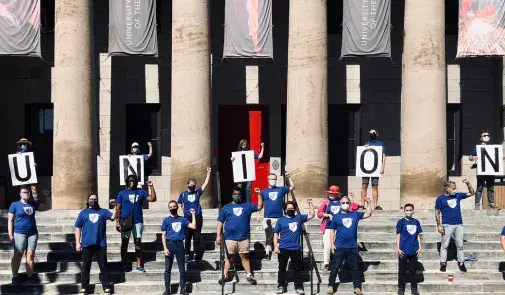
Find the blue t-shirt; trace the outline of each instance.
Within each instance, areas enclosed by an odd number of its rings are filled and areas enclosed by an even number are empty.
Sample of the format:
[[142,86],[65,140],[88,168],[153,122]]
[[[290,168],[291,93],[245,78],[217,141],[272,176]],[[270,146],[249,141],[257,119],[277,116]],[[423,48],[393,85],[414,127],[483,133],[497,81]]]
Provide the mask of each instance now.
[[[335,200],[330,200],[329,202],[325,213],[334,215],[333,216],[333,217],[340,212],[341,205],[339,201]],[[326,221],[326,228],[330,228],[329,227],[331,223],[331,220],[328,218]]]
[[461,211],[460,204],[461,200],[467,198],[467,193],[456,193],[456,196],[448,196],[444,194],[438,197],[435,204],[435,209],[440,210],[442,214],[442,224],[455,225],[463,224]]
[[202,196],[203,192],[202,188],[200,187],[199,189],[192,192],[186,190],[180,194],[178,199],[178,203],[183,205],[183,209],[185,217],[189,219],[193,218],[191,216],[190,209],[194,209],[195,211],[195,215],[202,215],[202,210],[200,204],[200,197]]
[[282,217],[278,220],[274,229],[274,233],[279,234],[280,243],[279,244],[279,249],[296,250],[301,250],[300,241],[302,224],[308,220],[308,215],[304,214],[296,215],[291,218],[286,216]]
[[[118,195],[116,199],[116,203],[120,204],[121,208],[120,217],[122,218],[126,218],[131,215],[132,211],[134,210],[134,224],[143,223],[143,201],[149,197],[148,193],[142,189],[133,190],[129,189],[124,189],[118,193]],[[135,203],[135,208],[133,207]]]
[[180,241],[184,240],[185,234],[185,230],[190,223],[185,217],[179,216],[175,217],[169,216],[162,221],[161,230],[166,232],[166,240],[173,240]]
[[278,218],[283,216],[284,199],[284,195],[289,192],[289,187],[285,186],[279,187],[267,188],[261,191],[261,197],[264,202],[264,217],[273,218]]
[[254,159],[259,159],[259,154],[255,153],[254,154]]
[[505,226],[502,230],[501,235],[504,236],[505,236]]
[[35,217],[35,211],[39,208],[39,203],[35,202],[26,204],[20,201],[18,201],[11,204],[8,212],[14,214],[15,218],[14,225],[14,233],[23,234],[34,234],[38,232]]
[[385,142],[379,141],[367,141],[365,144],[365,146],[381,146],[382,148],[382,152],[385,153],[386,153],[386,147],[384,143]]
[[222,208],[219,213],[217,220],[224,223],[224,239],[238,241],[250,238],[250,220],[253,213],[258,211],[258,205],[254,204],[246,203],[235,204],[233,203],[229,203]]
[[81,211],[78,216],[74,226],[82,230],[81,235],[81,247],[95,246],[99,245],[104,248],[107,247],[106,236],[106,224],[107,220],[111,220],[113,214],[109,211],[105,209],[100,209],[96,210],[94,209],[88,208]]
[[338,248],[358,248],[357,239],[357,233],[359,220],[363,219],[365,212],[361,212],[353,211],[355,212],[342,213],[336,214],[333,219],[330,225],[330,229],[336,230],[335,247]]
[[147,154],[130,154],[130,156],[142,156],[145,162],[146,161],[149,159],[149,155]]
[[397,222],[396,229],[396,233],[400,235],[400,250],[404,252],[407,255],[414,255],[419,249],[418,235],[423,232],[420,223],[417,219],[411,218],[413,219],[402,218]]

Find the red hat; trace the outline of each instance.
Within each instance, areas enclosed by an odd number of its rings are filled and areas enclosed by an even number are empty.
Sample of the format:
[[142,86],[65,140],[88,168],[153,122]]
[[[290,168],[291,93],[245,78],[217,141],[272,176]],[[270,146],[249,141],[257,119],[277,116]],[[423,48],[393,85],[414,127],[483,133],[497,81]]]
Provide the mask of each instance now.
[[326,191],[326,193],[331,194],[339,194],[340,192],[340,188],[338,186],[334,185],[330,186],[330,187],[328,191]]

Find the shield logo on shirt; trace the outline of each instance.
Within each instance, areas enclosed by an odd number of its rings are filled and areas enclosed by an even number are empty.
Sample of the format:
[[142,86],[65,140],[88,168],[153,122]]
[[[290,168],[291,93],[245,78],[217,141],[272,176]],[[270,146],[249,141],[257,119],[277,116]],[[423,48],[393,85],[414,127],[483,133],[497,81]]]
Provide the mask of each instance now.
[[331,206],[330,209],[332,213],[333,214],[337,214],[340,210],[340,206]]
[[173,222],[171,225],[173,230],[178,233],[179,231],[180,233],[181,227],[181,222]]
[[415,234],[417,230],[417,226],[415,225],[407,225],[407,230],[409,234],[413,235]]
[[290,223],[289,224],[289,228],[292,232],[296,232],[298,224],[297,222],[292,222]]
[[23,207],[24,212],[28,215],[32,215],[34,212],[33,208],[31,207]]
[[239,208],[241,207],[237,208],[233,208],[233,211],[234,215],[239,216],[243,215],[242,214],[243,208]]
[[99,214],[89,214],[89,219],[92,223],[96,223],[97,222],[99,218]]
[[129,200],[131,203],[135,203],[138,199],[138,195],[137,198],[135,194],[130,194],[129,196]]
[[455,208],[457,205],[457,201],[454,197],[454,199],[451,199],[447,200],[447,203],[450,208]]
[[343,218],[342,221],[343,225],[347,228],[350,228],[352,225],[353,219],[351,218]]
[[188,195],[188,198],[187,198],[189,202],[193,203],[194,202],[196,198],[195,194]]
[[269,192],[269,200],[270,198],[273,202],[274,201],[276,200],[278,196],[278,192]]

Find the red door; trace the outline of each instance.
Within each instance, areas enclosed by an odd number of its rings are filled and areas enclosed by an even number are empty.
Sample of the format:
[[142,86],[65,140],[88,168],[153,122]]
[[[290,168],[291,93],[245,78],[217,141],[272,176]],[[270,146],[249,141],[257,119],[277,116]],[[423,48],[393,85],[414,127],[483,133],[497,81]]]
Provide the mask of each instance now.
[[[260,153],[261,149],[261,144],[263,137],[262,130],[262,111],[249,111],[249,136],[250,148],[256,152],[256,153]],[[267,178],[269,173],[269,162],[267,158],[263,154],[263,159],[259,159],[255,160],[256,166],[256,181],[252,181],[252,195],[251,202],[256,204],[258,200],[257,201],[257,196],[254,192],[254,188],[258,188],[263,189],[268,187],[268,182]]]

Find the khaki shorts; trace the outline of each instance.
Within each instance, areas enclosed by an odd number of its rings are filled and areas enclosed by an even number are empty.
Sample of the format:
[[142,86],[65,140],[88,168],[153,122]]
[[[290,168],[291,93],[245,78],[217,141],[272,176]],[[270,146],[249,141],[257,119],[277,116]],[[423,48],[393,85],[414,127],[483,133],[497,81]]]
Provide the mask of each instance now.
[[225,240],[228,255],[229,254],[235,254],[239,253],[240,254],[244,254],[249,253],[249,249],[250,241],[249,239],[246,239],[238,241],[232,240]]

